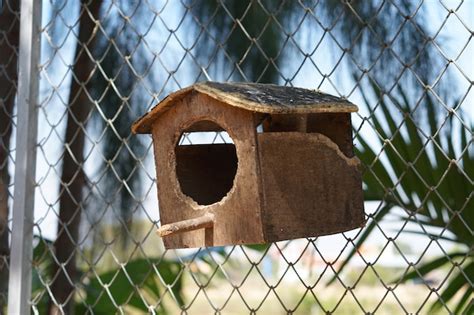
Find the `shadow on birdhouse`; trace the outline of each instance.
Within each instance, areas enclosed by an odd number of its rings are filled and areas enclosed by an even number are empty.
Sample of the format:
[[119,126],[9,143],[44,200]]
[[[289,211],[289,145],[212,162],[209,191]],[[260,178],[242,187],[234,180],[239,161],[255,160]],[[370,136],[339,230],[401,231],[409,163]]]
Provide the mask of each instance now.
[[[357,111],[357,106],[343,99],[312,90],[263,84],[204,82],[172,93],[132,126],[133,133],[151,133],[153,138],[161,226],[159,230],[166,248],[183,248],[237,244],[252,244],[337,233],[364,226],[364,216],[360,163],[353,151],[350,113]],[[190,137],[194,132],[226,132],[227,140],[222,143],[196,144],[183,144],[183,137]]]

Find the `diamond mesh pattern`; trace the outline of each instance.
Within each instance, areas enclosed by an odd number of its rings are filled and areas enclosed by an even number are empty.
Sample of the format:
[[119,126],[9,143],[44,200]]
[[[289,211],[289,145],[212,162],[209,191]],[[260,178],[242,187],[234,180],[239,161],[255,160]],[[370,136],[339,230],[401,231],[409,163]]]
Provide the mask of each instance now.
[[[118,0],[80,1],[44,1],[41,41],[39,119],[35,208],[32,309],[34,313],[117,313],[261,314],[377,313],[449,313],[473,311],[474,150],[473,113],[473,3],[465,1],[409,1],[405,0],[355,1],[214,1]],[[166,251],[155,231],[160,226],[151,138],[129,134],[131,123],[169,93],[202,80],[261,82],[315,88],[349,99],[361,108],[353,118],[354,144],[363,164],[367,227],[331,236],[294,240],[265,245]],[[19,1],[9,0],[5,2],[0,24],[0,280],[1,285],[8,276],[8,241],[11,225],[7,211],[12,202],[16,122],[14,104],[17,82]],[[184,133],[181,144],[230,142],[228,134],[218,132],[209,134]],[[7,303],[6,286],[0,285],[0,311]]]

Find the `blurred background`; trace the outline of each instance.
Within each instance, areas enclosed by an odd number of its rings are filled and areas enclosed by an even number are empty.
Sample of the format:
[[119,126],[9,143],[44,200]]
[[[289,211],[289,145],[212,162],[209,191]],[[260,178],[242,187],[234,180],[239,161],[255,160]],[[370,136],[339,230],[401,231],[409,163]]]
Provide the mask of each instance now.
[[[473,313],[474,150],[473,146],[474,2],[458,0],[285,1],[255,0],[135,1],[113,0],[42,0],[40,37],[38,118],[33,241],[31,312],[41,314],[109,314],[113,313],[198,314],[223,314],[426,313]],[[186,250],[165,250],[155,231],[160,224],[150,135],[131,136],[130,129],[132,122],[173,91],[204,80],[259,82],[316,89],[346,98],[359,106],[359,112],[352,115],[354,143],[363,168],[366,227],[343,234],[260,245]],[[16,149],[18,112],[16,105],[18,83],[20,0],[5,0],[0,15],[0,314],[8,308],[8,287]],[[183,135],[185,143],[207,143],[231,141],[225,133]]]

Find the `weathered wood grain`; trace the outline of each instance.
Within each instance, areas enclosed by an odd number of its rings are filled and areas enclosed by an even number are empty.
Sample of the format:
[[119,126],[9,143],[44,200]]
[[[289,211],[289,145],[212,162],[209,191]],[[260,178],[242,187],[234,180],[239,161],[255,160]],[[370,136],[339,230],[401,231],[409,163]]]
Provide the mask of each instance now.
[[[170,224],[211,213],[215,215],[215,222],[212,229],[202,229],[166,236],[163,240],[166,248],[186,248],[208,246],[217,246],[233,244],[258,243],[263,242],[263,233],[260,215],[260,199],[257,163],[257,146],[252,113],[235,107],[230,107],[204,94],[198,93],[190,93],[154,121],[152,133],[154,145],[154,153],[156,165],[158,194],[161,224]],[[238,165],[232,187],[228,194],[220,201],[207,205],[200,205],[190,197],[185,195],[181,189],[177,176],[176,146],[183,130],[187,130],[195,121],[211,120],[227,131],[233,140],[238,160]]]
[[227,106],[240,108],[253,112],[275,114],[299,114],[322,113],[346,113],[355,112],[358,110],[357,106],[344,99],[324,93],[319,91],[301,88],[280,86],[269,84],[247,83],[233,83],[201,82],[173,93],[168,96],[133,124],[132,129],[133,133],[150,133],[152,125],[157,118],[188,95],[194,91],[204,94],[214,99],[219,101]]
[[[350,112],[358,110],[356,106],[342,99],[316,91],[270,85],[235,83],[226,84],[207,82],[194,85],[170,95],[132,126],[134,133],[151,132],[153,137],[161,227],[158,232],[163,237],[165,248],[181,248],[260,243],[338,233],[363,226],[365,222],[363,203],[360,164],[353,152]],[[177,145],[183,132],[218,131],[227,131],[235,144]]]
[[194,218],[163,225],[158,229],[157,233],[162,237],[185,232],[191,231],[204,228],[212,228],[214,224],[215,217],[213,213],[207,213],[203,215],[195,218]]
[[261,186],[263,190],[263,209],[262,220],[264,227],[265,241],[270,242],[274,241],[330,234],[350,230],[364,225],[363,197],[362,192],[361,177],[359,169],[360,161],[355,157],[349,158],[340,151],[337,145],[324,135],[314,133],[310,134],[297,132],[275,132],[258,134],[259,155],[261,174]]

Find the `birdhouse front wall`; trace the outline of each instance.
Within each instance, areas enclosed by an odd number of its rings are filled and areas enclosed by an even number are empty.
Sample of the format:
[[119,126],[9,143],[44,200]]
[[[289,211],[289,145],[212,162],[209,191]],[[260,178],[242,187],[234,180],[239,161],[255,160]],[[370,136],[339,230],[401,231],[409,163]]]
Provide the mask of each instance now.
[[[160,218],[162,225],[203,216],[207,212],[215,215],[214,227],[196,230],[168,236],[163,239],[166,248],[178,248],[225,245],[229,244],[260,243],[264,241],[260,211],[261,207],[258,163],[257,144],[253,115],[251,112],[224,104],[203,94],[192,92],[180,99],[171,107],[153,122],[152,129],[156,167]],[[225,197],[221,200],[208,205],[203,205],[182,192],[182,184],[178,180],[176,151],[179,150],[181,159],[197,154],[199,150],[216,150],[215,163],[230,155],[229,148],[210,145],[206,148],[201,146],[178,146],[178,142],[183,132],[192,126],[206,126],[205,121],[211,122],[227,131],[234,143],[238,162],[232,187]],[[187,168],[182,173],[198,171],[200,161],[189,157]],[[216,182],[214,187],[218,190],[222,183]],[[201,188],[197,187],[193,192],[198,194]],[[189,187],[190,191],[195,188]]]

